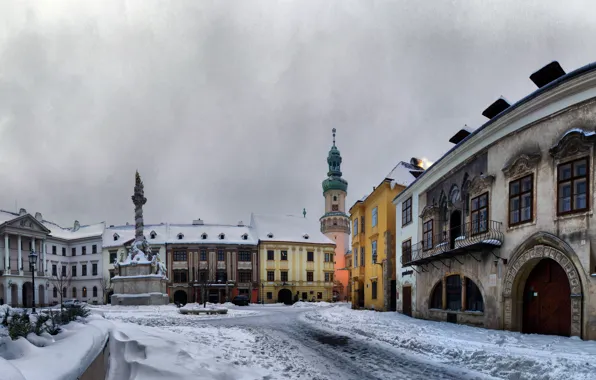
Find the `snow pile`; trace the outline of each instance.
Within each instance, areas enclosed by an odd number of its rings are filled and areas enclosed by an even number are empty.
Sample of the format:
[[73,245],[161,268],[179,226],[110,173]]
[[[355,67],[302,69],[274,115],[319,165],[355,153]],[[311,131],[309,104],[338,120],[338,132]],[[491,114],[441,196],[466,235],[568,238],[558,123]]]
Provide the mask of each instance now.
[[327,307],[332,306],[335,304],[323,301],[317,302],[302,302],[300,301],[293,304],[292,307],[297,308],[306,308],[323,307]]
[[495,377],[509,379],[544,380],[567,379],[587,380],[596,378],[596,342],[564,337],[522,334],[515,332],[477,328],[468,326],[410,318],[399,313],[384,313],[352,310],[346,307],[333,307],[326,309],[309,311],[302,316],[302,320],[333,331],[355,334],[388,343],[394,346],[448,365],[457,365]]
[[[112,323],[95,316],[90,316],[87,323],[72,322],[61,327],[63,332],[55,336],[44,334],[38,336],[30,333],[27,339],[21,338],[14,341],[7,337],[0,338],[0,372],[2,380],[19,380],[23,379],[32,380],[42,379],[47,380],[78,379],[105,347]],[[46,346],[38,348],[37,344]],[[33,339],[35,345],[29,341]]]
[[[116,328],[111,335],[110,344],[110,361],[107,380],[115,380],[212,379],[246,379],[269,378],[273,375],[271,370],[260,368],[253,363],[250,357],[241,349],[232,350],[232,353],[223,351],[215,344],[210,344],[194,334],[192,329],[181,330],[182,334],[166,331],[156,328],[138,326],[116,322]],[[249,347],[254,342],[245,342],[251,338],[240,331],[235,331],[230,329],[231,341],[236,341],[238,346],[244,348]]]

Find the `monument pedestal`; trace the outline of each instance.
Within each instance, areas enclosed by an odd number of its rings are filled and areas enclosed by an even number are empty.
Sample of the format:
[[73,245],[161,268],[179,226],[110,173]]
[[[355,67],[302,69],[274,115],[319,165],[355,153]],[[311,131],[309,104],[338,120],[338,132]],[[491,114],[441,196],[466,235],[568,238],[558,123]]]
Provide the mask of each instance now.
[[169,302],[169,297],[166,293],[166,285],[167,281],[162,274],[152,274],[152,267],[151,263],[138,263],[133,261],[125,264],[120,264],[120,274],[111,279],[114,293],[111,297],[111,305],[167,305]]

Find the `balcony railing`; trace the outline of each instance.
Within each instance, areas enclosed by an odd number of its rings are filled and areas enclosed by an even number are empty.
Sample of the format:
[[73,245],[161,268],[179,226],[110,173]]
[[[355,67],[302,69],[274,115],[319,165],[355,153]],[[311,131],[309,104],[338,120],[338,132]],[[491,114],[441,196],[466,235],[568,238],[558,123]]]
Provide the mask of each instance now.
[[447,230],[437,233],[432,236],[432,241],[425,242],[424,240],[412,246],[410,252],[402,252],[402,256],[401,260],[402,266],[406,266],[426,264],[432,261],[441,259],[452,258],[460,254],[471,253],[491,248],[500,247],[503,242],[504,235],[502,231],[502,223],[495,221],[482,221],[463,224]]

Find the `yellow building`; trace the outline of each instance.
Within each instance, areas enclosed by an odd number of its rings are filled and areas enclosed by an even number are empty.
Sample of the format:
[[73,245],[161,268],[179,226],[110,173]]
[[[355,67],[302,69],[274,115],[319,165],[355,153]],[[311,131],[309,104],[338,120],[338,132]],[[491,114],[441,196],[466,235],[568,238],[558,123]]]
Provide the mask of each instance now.
[[348,302],[352,302],[352,278],[353,262],[353,258],[352,251],[351,250],[346,253],[345,258],[346,268],[345,268],[348,272],[347,298],[346,301]]
[[411,163],[402,162],[398,163],[382,182],[378,186],[373,188],[373,192],[355,203],[350,209],[352,228],[352,256],[353,266],[351,271],[352,289],[352,307],[387,311],[394,310],[396,305],[395,272],[395,248],[396,212],[392,200],[423,171],[420,160],[412,159]]
[[311,221],[305,217],[260,215],[253,215],[251,217],[251,225],[259,240],[259,248],[260,300],[265,303],[273,303],[282,302],[288,304],[298,300],[309,301],[331,301],[333,294],[335,243],[321,233],[319,221]]

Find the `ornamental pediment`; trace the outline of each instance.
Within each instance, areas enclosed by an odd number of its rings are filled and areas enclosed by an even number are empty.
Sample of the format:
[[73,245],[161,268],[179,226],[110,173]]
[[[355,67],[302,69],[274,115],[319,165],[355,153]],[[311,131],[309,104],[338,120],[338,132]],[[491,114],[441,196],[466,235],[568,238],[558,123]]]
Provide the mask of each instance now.
[[424,220],[431,218],[439,214],[439,207],[435,205],[427,205],[422,211],[420,215],[420,217]]
[[469,194],[477,194],[487,190],[491,187],[495,180],[495,176],[491,175],[486,175],[482,174],[484,175],[479,175],[473,178],[468,188]]
[[504,166],[502,170],[505,176],[509,178],[515,177],[521,174],[534,170],[537,166],[541,159],[541,155],[540,152],[534,152],[532,153],[523,153],[515,157],[509,162]]
[[41,232],[42,233],[49,234],[51,231],[42,224],[32,216],[30,214],[26,214],[9,221],[5,222],[5,226],[18,229],[25,229],[33,231]]
[[592,131],[586,131],[579,128],[573,128],[565,133],[549,151],[552,157],[559,159],[584,153],[588,153],[596,141],[596,132]]

